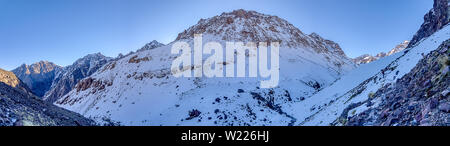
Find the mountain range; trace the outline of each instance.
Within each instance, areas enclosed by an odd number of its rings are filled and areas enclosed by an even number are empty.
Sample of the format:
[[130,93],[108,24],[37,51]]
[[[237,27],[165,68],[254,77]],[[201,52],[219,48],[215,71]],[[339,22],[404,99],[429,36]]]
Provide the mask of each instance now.
[[[193,34],[203,33],[203,42],[214,41],[220,42],[224,47],[226,41],[236,41],[247,42],[252,40],[263,41],[263,42],[281,40],[280,51],[280,68],[291,68],[287,70],[280,70],[280,80],[279,87],[272,89],[260,89],[258,79],[248,78],[176,78],[170,75],[170,65],[176,55],[170,53],[171,42],[165,46],[135,53],[106,65],[102,69],[79,83],[76,88],[54,104],[75,111],[100,122],[104,119],[111,119],[126,125],[282,125],[287,125],[295,121],[292,117],[283,112],[284,108],[289,108],[290,104],[298,102],[331,84],[342,75],[357,67],[343,52],[339,45],[316,34],[306,35],[287,21],[275,16],[258,13],[254,11],[237,10],[210,18],[201,20],[196,24],[178,35],[176,41],[185,41],[192,45]],[[190,115],[194,110],[202,113],[194,121]],[[263,95],[273,94],[270,98]],[[309,71],[316,70],[315,74]]]
[[[152,41],[136,51],[115,58],[107,57],[99,53],[84,56],[68,66],[62,67],[47,61],[42,61],[29,65],[23,64],[11,72],[0,69],[0,125],[151,125],[203,125],[247,126],[252,125],[301,126],[318,125],[351,126],[395,126],[399,125],[450,126],[449,79],[448,81],[450,34],[450,12],[448,0],[434,0],[433,8],[424,17],[424,22],[410,41],[405,41],[388,51],[372,56],[367,54],[353,59],[349,58],[338,44],[315,33],[306,34],[286,20],[279,17],[241,9],[200,20],[194,25],[179,33],[175,40],[167,44]],[[194,34],[202,34],[202,43],[215,41],[224,46],[229,42],[279,42],[280,73],[278,86],[274,88],[259,88],[260,78],[237,78],[175,77],[171,75],[171,63],[179,55],[170,53],[172,45],[178,42],[184,42],[194,47]],[[233,65],[229,61],[218,62],[226,67]],[[190,72],[200,66],[192,66],[185,72]],[[214,64],[205,64],[202,68],[215,66]],[[204,56],[201,61],[206,61],[208,56]],[[246,61],[246,68],[250,68]]]
[[353,59],[353,61],[357,64],[364,64],[369,63],[373,61],[377,60],[383,57],[389,56],[399,52],[403,50],[408,47],[409,41],[405,41],[399,44],[388,52],[381,52],[374,56],[367,54],[362,55]]

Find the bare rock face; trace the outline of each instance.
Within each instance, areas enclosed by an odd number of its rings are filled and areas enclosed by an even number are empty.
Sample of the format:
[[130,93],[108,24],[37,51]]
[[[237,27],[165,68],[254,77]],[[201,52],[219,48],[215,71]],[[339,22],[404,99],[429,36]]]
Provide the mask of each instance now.
[[29,93],[31,93],[31,91],[25,83],[24,83],[18,78],[16,76],[13,72],[5,71],[7,70],[0,69],[0,82],[1,82],[7,85],[12,87],[23,91]]
[[63,96],[74,88],[77,83],[82,79],[89,76],[94,73],[104,65],[112,59],[99,53],[95,54],[90,54],[78,60],[73,64],[69,66],[63,68],[56,76],[52,83],[51,89],[47,92],[43,98],[46,101],[52,103],[59,99],[59,98]]
[[53,79],[54,79],[56,74],[63,68],[51,62],[45,61],[41,61],[30,65],[28,65],[24,64],[17,68],[12,71],[15,75],[27,85],[36,96],[42,97],[50,88],[52,84]]
[[447,0],[434,0],[434,4],[432,9],[424,16],[424,22],[421,26],[417,33],[415,34],[408,47],[409,47],[414,45],[422,39],[431,35],[438,30],[442,28],[450,22],[450,16],[449,1]]

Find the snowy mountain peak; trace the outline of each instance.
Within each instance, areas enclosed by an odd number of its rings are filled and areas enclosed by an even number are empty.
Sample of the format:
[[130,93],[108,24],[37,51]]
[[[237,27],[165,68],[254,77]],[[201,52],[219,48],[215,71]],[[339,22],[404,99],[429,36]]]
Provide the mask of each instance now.
[[248,11],[241,9],[227,13],[226,13],[206,19],[202,19],[195,25],[178,34],[176,41],[183,40],[192,40],[195,33],[196,34],[202,34],[215,40],[250,42],[280,42],[282,48],[301,48],[310,51],[314,51],[317,53],[322,53],[340,58],[345,61],[349,59],[345,54],[337,43],[323,38],[315,33],[306,36],[302,31],[287,21],[276,16],[268,15],[252,11]]
[[283,41],[282,44],[295,46],[301,42],[306,42],[304,34],[298,29],[288,22],[276,16],[266,15],[253,11],[248,11],[240,9],[227,13],[222,13],[221,15],[206,19],[201,19],[198,23],[179,34],[176,40],[187,39],[192,39],[194,34],[207,34],[219,37],[219,39],[227,41],[243,41],[264,42]]
[[149,43],[148,43],[141,48],[142,49],[137,50],[137,52],[148,50],[156,48],[163,46],[165,45],[155,40],[154,40],[152,41]]
[[212,35],[217,37],[222,40],[228,41],[259,42],[269,42],[280,41],[282,45],[295,46],[307,43],[306,36],[298,29],[288,22],[276,16],[267,15],[256,12],[239,9],[228,13],[222,13],[221,15],[206,19],[201,19],[198,23],[179,34],[176,40],[188,39],[192,39],[194,34]]
[[397,53],[405,49],[405,47],[406,49],[409,43],[409,41],[405,41],[403,42],[400,44],[399,44],[388,52],[387,53],[386,55],[388,56],[393,54],[396,53]]
[[100,53],[92,53],[94,54],[89,54],[81,58],[76,60],[74,64],[82,64],[96,60],[101,59],[105,59],[109,58]]

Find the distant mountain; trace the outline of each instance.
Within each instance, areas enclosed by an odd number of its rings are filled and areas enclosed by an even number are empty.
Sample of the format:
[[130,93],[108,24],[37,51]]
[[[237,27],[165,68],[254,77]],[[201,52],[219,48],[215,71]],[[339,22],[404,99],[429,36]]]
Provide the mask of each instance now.
[[15,75],[27,85],[36,96],[42,97],[50,88],[52,84],[53,79],[54,79],[56,74],[60,71],[61,67],[51,62],[45,61],[41,61],[30,65],[28,65],[24,64],[17,68],[11,71],[15,74]]
[[383,52],[378,53],[376,56],[374,56],[367,54],[362,55],[353,59],[353,61],[357,64],[364,64],[369,63],[373,61],[377,60],[383,57],[389,56],[395,53],[397,53],[403,50],[408,47],[409,41],[405,41],[400,44],[399,44],[388,52],[387,53]]
[[420,28],[413,37],[410,44],[407,46],[411,47],[415,45],[421,40],[431,35],[445,26],[450,22],[450,17],[449,0],[434,0],[433,9],[430,10],[424,17],[424,22],[421,26]]
[[78,114],[64,109],[38,99],[39,98],[32,94],[19,89],[6,84],[4,82],[0,82],[0,126],[91,126],[96,124],[95,122],[82,116]]
[[18,78],[16,76],[13,72],[5,71],[7,70],[0,69],[0,82],[5,83],[7,85],[17,89],[21,90],[25,92],[30,93],[32,92],[25,83],[24,83]]
[[[151,49],[147,49],[126,55],[105,65],[95,73],[79,82],[73,90],[55,102],[55,104],[94,119],[99,122],[109,119],[119,122],[124,125],[293,125],[297,119],[292,116],[292,104],[301,102],[313,94],[325,88],[357,66],[347,57],[338,44],[330,40],[325,39],[314,33],[307,35],[285,20],[278,17],[259,13],[254,11],[236,10],[206,19],[202,19],[195,25],[178,34],[177,39],[168,45]],[[203,43],[214,41],[219,43],[224,47],[226,41],[239,42],[265,42],[280,41],[280,77],[279,86],[270,89],[260,88],[260,80],[256,78],[209,78],[205,77],[191,78],[177,78],[171,75],[170,68],[173,60],[177,55],[171,53],[172,44],[178,41],[185,41],[192,47],[194,34],[202,33]],[[225,66],[234,65],[223,62]],[[205,67],[212,67],[208,63]]]
[[105,64],[109,62],[112,58],[104,56],[100,52],[95,54],[90,54],[86,56],[75,61],[72,65],[62,68],[56,75],[52,83],[49,91],[45,93],[43,98],[44,100],[52,103],[57,100],[64,95],[74,88],[77,83],[82,79],[94,73],[99,69]]
[[155,40],[151,41],[153,42],[148,43],[140,49],[136,51],[139,52],[152,49],[164,46],[165,45]]

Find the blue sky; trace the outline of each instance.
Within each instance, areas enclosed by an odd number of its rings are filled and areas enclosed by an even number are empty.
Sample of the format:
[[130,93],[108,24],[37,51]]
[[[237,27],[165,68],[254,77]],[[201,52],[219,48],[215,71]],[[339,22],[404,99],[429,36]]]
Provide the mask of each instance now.
[[42,60],[47,60],[63,66],[70,65],[77,59],[91,53],[101,52],[105,55],[114,57],[121,53],[125,54],[136,50],[148,42],[155,40],[165,43],[169,43],[175,39],[178,33],[197,23],[202,18],[207,18],[237,9],[254,10],[265,14],[276,15],[290,22],[305,33],[315,32],[325,38],[339,43],[349,57],[355,57],[365,53],[372,54],[388,50],[403,41],[411,39],[422,23],[424,14],[432,8],[433,0],[0,0],[0,68],[10,70],[24,63],[30,64]]

